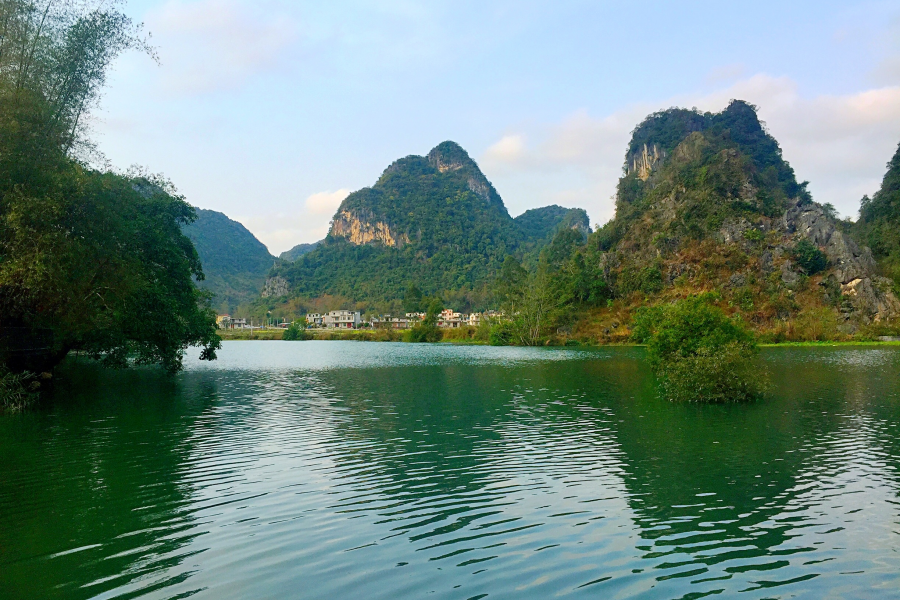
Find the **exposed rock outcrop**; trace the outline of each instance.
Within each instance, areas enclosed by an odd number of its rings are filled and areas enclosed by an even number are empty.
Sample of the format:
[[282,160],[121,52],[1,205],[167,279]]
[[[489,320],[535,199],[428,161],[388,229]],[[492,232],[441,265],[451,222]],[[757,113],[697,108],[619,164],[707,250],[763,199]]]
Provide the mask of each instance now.
[[857,316],[862,318],[863,322],[881,322],[900,316],[900,302],[891,290],[891,280],[881,277],[868,277],[855,279],[841,286],[841,292],[843,296],[849,299]]
[[865,323],[884,321],[900,317],[900,302],[891,289],[890,281],[878,276],[877,266],[870,249],[866,247],[860,248],[850,236],[838,229],[834,220],[817,204],[798,200],[786,212],[780,224],[786,234],[806,238],[825,253],[832,268],[832,274],[840,285],[842,295],[848,298],[854,310],[850,317],[857,317]]
[[827,215],[822,207],[813,203],[805,203],[798,200],[785,214],[780,224],[787,235],[797,234],[809,240],[824,251],[835,270],[835,275],[843,285],[857,279],[871,277],[876,271],[876,264],[869,248],[860,248],[848,235],[837,229],[835,221]]
[[260,295],[264,298],[273,298],[287,296],[290,291],[289,283],[283,277],[277,276],[276,277],[268,278]]
[[399,233],[393,230],[389,224],[382,221],[376,221],[373,214],[367,213],[359,213],[355,211],[343,210],[337,214],[332,224],[330,235],[337,237],[342,237],[356,245],[364,245],[374,243],[380,243],[389,247],[400,247],[410,242],[409,237],[404,233]]
[[629,173],[636,172],[639,178],[644,182],[648,179],[659,162],[665,158],[665,152],[661,151],[657,144],[648,145],[644,143],[641,149],[630,157],[627,168]]

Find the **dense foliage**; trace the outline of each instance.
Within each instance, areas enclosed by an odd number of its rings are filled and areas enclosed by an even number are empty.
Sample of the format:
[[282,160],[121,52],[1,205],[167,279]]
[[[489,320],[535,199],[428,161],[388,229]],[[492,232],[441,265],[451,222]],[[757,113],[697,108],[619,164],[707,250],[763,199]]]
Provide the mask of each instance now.
[[586,241],[579,231],[566,228],[558,231],[551,242],[543,248],[535,265],[529,271],[513,256],[507,257],[494,284],[495,297],[506,317],[493,325],[490,340],[493,345],[541,345],[549,342],[551,337],[569,328],[576,314],[580,311],[605,304],[611,298],[611,291],[607,285],[599,268],[599,254]]
[[299,244],[279,255],[279,258],[285,261],[292,262],[315,249],[321,242],[315,242],[313,243],[305,243]]
[[589,221],[587,213],[582,209],[569,209],[555,205],[528,210],[514,219],[516,223],[527,238],[536,243],[545,243],[552,239],[557,232],[563,229],[575,229],[587,234],[589,230]]
[[887,166],[887,170],[881,188],[871,199],[867,197],[863,198],[860,209],[859,218],[854,227],[854,231],[862,242],[870,247],[877,258],[881,259],[887,275],[900,284],[900,145],[897,151]]
[[647,344],[647,354],[651,365],[659,376],[669,399],[681,401],[725,402],[751,399],[761,392],[760,382],[764,379],[754,362],[757,350],[753,337],[742,323],[729,317],[713,303],[714,297],[709,295],[691,297],[668,305],[660,305],[643,309],[636,313],[632,326],[634,340]]
[[281,338],[285,341],[304,341],[312,339],[312,334],[307,331],[305,319],[304,321],[296,321],[291,323],[287,329],[283,333]]
[[241,224],[221,213],[209,210],[196,209],[197,219],[192,223],[184,227],[184,233],[193,243],[202,262],[205,278],[200,287],[213,293],[213,303],[222,312],[232,312],[237,305],[251,300],[259,295],[265,282],[267,272],[271,269],[275,260],[266,247]]
[[406,337],[406,341],[414,343],[435,343],[443,340],[443,332],[437,325],[438,319],[443,307],[439,300],[433,298],[428,306],[425,318],[408,331]]
[[79,159],[90,146],[82,128],[86,112],[97,100],[109,63],[124,49],[144,47],[129,19],[111,8],[83,9],[81,3],[63,2],[39,7],[25,0],[0,1],[0,316],[5,342],[10,343],[9,331],[15,331],[18,338],[47,339],[48,347],[24,365],[13,353],[6,356],[7,363],[19,368],[48,368],[76,348],[117,367],[133,360],[142,363],[160,363],[170,370],[179,370],[184,350],[190,345],[203,346],[203,358],[212,359],[220,343],[207,297],[193,283],[203,276],[198,255],[181,228],[194,220],[195,212],[164,180],[140,174],[122,175],[94,170]]
[[[425,156],[408,156],[389,166],[373,187],[359,190],[344,200],[337,215],[348,214],[369,224],[385,223],[399,242],[394,248],[378,242],[358,245],[332,233],[313,250],[291,263],[283,263],[272,272],[289,281],[294,295],[312,297],[328,294],[360,301],[381,301],[402,298],[409,285],[414,282],[428,296],[481,292],[487,300],[487,289],[508,254],[517,254],[521,260],[529,252],[537,252],[559,228],[576,227],[587,233],[587,218],[584,211],[554,207],[532,211],[515,220],[510,217],[497,192],[462,148],[451,142],[444,142]],[[488,308],[477,305],[465,308]]]

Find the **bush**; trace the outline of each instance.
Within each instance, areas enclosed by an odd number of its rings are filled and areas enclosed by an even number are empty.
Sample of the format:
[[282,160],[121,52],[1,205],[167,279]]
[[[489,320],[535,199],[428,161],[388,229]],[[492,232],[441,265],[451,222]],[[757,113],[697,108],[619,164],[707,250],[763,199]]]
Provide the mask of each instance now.
[[713,296],[703,295],[685,299],[667,306],[649,308],[638,311],[632,324],[633,339],[646,342],[649,361],[659,377],[666,396],[673,401],[719,402],[747,400],[760,394],[764,390],[765,373],[760,371],[754,360],[758,352],[754,338],[741,321],[729,318],[722,310],[712,304]]
[[653,265],[640,269],[629,267],[622,270],[618,277],[618,286],[620,295],[625,296],[634,292],[639,291],[647,295],[651,295],[660,291],[664,288],[663,276],[661,270]]
[[442,341],[443,337],[443,332],[436,326],[425,323],[415,326],[406,333],[406,341],[412,343],[436,343]]
[[804,238],[797,242],[792,251],[792,255],[797,263],[809,277],[825,270],[828,266],[828,261],[827,256],[807,239]]
[[283,333],[282,339],[286,341],[304,341],[312,339],[313,335],[296,323],[292,323]]
[[512,345],[516,333],[515,326],[512,322],[505,321],[494,325],[490,328],[489,339],[490,346],[507,346]]
[[695,354],[666,362],[661,370],[662,387],[667,398],[671,401],[721,403],[751,399],[759,395],[759,371],[754,361],[749,359],[746,347],[734,341],[722,348],[714,349],[703,347]]
[[462,327],[443,330],[443,341],[467,341],[476,339],[478,332],[477,328],[469,326],[462,326]]

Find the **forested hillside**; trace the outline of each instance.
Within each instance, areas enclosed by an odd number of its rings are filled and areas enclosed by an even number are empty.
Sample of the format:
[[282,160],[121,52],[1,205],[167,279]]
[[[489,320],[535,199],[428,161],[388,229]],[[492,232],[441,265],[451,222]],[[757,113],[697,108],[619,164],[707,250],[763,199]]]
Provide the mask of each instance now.
[[292,263],[281,263],[272,273],[273,278],[284,279],[289,295],[309,297],[335,295],[354,300],[387,301],[401,298],[412,283],[428,295],[478,293],[486,294],[506,257],[538,250],[562,226],[572,227],[587,235],[587,217],[584,211],[553,207],[532,211],[515,220],[510,217],[498,193],[465,151],[454,142],[443,142],[426,156],[409,156],[392,163],[372,187],[359,190],[346,198],[335,215],[330,233],[321,244]]
[[213,305],[221,312],[229,312],[242,303],[248,302],[259,296],[263,288],[268,270],[272,268],[275,259],[258,239],[241,224],[216,211],[196,209],[197,220],[184,227],[184,233],[193,243],[200,257],[205,278],[199,285],[213,293]]

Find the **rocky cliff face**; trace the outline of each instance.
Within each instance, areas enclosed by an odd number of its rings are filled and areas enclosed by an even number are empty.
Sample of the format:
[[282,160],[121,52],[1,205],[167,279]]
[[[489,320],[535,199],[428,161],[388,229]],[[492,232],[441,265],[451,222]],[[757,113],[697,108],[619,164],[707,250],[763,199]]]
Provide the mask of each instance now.
[[855,317],[863,323],[888,321],[900,317],[900,302],[893,292],[891,281],[879,275],[877,265],[869,248],[865,247],[860,248],[850,236],[837,228],[834,220],[827,215],[822,207],[816,204],[797,201],[785,214],[779,225],[786,236],[807,239],[824,252],[829,261],[829,276],[840,286],[841,295],[849,301],[842,313],[848,320]]
[[643,144],[640,151],[632,155],[627,162],[626,169],[626,173],[636,173],[638,178],[643,181],[647,181],[652,173],[654,168],[664,159],[666,155],[657,144]]
[[275,298],[289,295],[290,289],[289,283],[283,277],[278,276],[267,279],[260,296],[264,298]]
[[342,210],[334,218],[330,232],[330,236],[343,238],[355,245],[362,245],[379,243],[392,248],[401,247],[411,241],[405,233],[398,233],[387,223],[379,220],[369,211]]
[[492,185],[479,169],[477,165],[462,148],[453,142],[443,142],[429,152],[426,158],[429,164],[435,168],[439,173],[447,173],[458,172],[465,177],[468,189],[485,202],[502,205],[502,201]]

